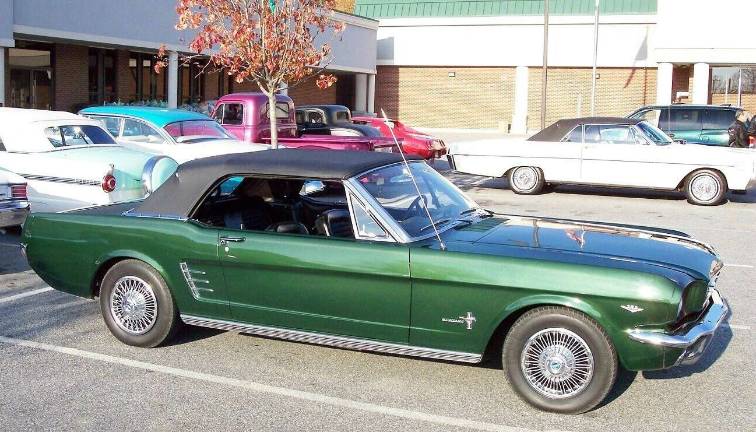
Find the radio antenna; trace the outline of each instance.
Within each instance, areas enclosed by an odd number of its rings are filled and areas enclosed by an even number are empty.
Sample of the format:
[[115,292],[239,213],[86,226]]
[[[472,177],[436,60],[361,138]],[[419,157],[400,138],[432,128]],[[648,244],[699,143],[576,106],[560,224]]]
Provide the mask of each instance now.
[[438,239],[441,250],[447,250],[446,246],[440,235],[435,222],[432,217],[417,183],[400,144],[399,143],[394,133],[393,128],[388,119],[384,110],[381,107],[381,115],[391,134],[397,148],[417,193],[421,204],[424,209],[434,231],[436,238]]

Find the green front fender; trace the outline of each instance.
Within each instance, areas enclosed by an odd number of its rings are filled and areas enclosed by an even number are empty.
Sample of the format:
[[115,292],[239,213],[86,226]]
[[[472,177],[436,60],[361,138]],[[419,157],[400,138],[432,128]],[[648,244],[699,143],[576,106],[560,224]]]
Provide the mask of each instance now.
[[598,323],[606,332],[615,348],[620,364],[628,370],[646,370],[659,369],[671,366],[680,353],[676,352],[665,352],[664,348],[641,343],[632,340],[628,337],[627,330],[633,327],[631,322],[616,318],[616,312],[614,318],[605,307],[600,304],[595,306],[584,301],[579,298],[566,295],[550,294],[538,294],[524,297],[510,304],[500,312],[500,320],[490,325],[487,331],[491,337],[503,326],[511,326],[520,315],[533,308],[547,306],[559,306],[576,310],[583,313]]

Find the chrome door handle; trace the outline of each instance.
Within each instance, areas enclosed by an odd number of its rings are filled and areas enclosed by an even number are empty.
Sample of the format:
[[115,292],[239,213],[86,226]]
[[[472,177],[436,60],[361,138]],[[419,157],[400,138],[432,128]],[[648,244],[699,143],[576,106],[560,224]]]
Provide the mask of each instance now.
[[225,245],[228,243],[240,243],[245,241],[247,239],[244,237],[231,237],[223,236],[221,237],[220,238],[220,243],[221,245]]

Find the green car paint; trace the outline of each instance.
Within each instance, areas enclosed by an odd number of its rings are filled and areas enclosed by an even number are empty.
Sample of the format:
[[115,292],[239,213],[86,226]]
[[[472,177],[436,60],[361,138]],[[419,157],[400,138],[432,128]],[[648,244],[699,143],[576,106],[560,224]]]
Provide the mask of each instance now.
[[[99,279],[115,261],[130,257],[148,263],[162,275],[183,315],[307,331],[410,346],[482,355],[498,328],[505,328],[514,318],[533,306],[560,305],[582,311],[600,324],[613,341],[621,364],[632,371],[671,367],[684,350],[639,343],[627,337],[633,328],[665,332],[677,318],[685,286],[708,286],[710,270],[719,260],[711,251],[692,241],[607,226],[589,226],[531,218],[509,217],[490,218],[442,232],[446,250],[433,238],[404,244],[221,229],[186,220],[101,214],[86,211],[66,214],[33,214],[27,221],[23,235],[30,266],[53,288],[83,297],[95,297]],[[204,272],[203,280],[192,289],[184,273],[186,269]],[[222,243],[221,237],[241,237],[245,243]],[[637,314],[623,309],[622,305],[633,305],[644,310]]]

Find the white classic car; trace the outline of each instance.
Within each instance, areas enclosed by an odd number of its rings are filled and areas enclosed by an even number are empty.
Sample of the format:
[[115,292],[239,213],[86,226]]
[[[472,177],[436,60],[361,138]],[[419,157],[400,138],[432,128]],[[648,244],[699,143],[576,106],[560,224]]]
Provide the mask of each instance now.
[[250,144],[239,141],[214,120],[204,114],[178,109],[168,109],[151,107],[110,105],[86,108],[80,111],[81,115],[101,121],[122,146],[159,155],[166,155],[181,163],[200,158],[225,154],[242,153],[269,149],[270,145],[258,144]]
[[510,188],[517,194],[537,194],[548,184],[580,184],[684,191],[690,203],[701,205],[716,205],[725,201],[727,191],[742,192],[756,184],[756,152],[749,149],[689,145],[674,141],[662,131],[641,119],[597,117],[560,120],[527,140],[512,143],[492,140],[458,143],[452,147],[448,158],[452,169],[465,173],[494,177],[508,177]]
[[21,225],[25,220],[30,208],[27,198],[27,183],[23,178],[13,173],[6,170],[0,169],[0,229],[10,227]]
[[96,205],[100,205],[143,198],[175,172],[178,165],[173,159],[127,149],[117,144],[112,136],[101,126],[100,122],[65,112],[35,110],[11,108],[0,108],[0,167],[24,177],[28,184],[28,196],[33,212],[56,212]]

